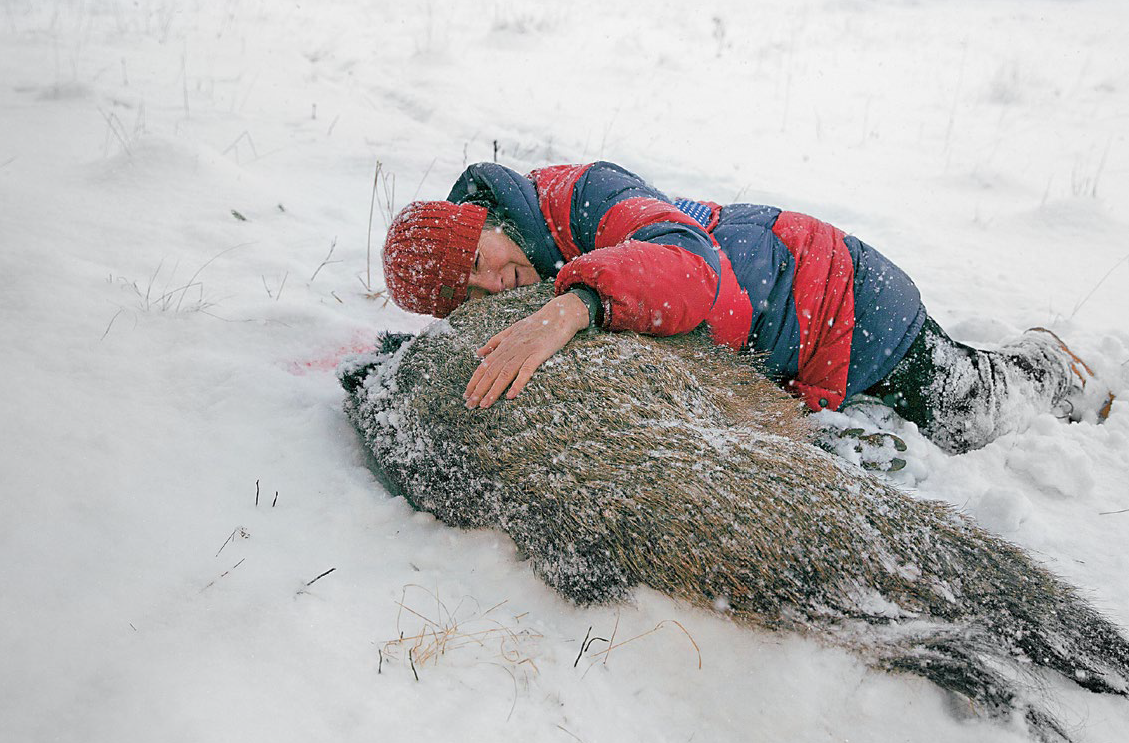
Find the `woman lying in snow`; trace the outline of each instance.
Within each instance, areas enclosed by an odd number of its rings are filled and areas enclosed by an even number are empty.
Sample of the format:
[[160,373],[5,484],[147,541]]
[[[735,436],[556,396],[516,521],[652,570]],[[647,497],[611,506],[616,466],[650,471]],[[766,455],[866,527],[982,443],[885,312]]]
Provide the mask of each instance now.
[[467,299],[555,278],[556,297],[536,312],[493,337],[477,352],[484,358],[464,392],[468,407],[488,407],[502,395],[516,397],[538,367],[589,325],[659,335],[684,333],[706,322],[714,342],[759,353],[767,374],[800,397],[810,410],[837,409],[859,392],[882,400],[944,450],[956,454],[979,448],[1016,427],[1017,410],[1053,411],[1072,420],[1105,420],[1114,397],[1094,380],[1092,371],[1052,332],[1037,327],[995,351],[978,350],[953,341],[927,314],[915,285],[905,273],[868,244],[812,217],[767,206],[672,200],[630,172],[610,162],[560,166],[537,169],[525,177],[493,162],[473,165],[462,174],[445,201],[412,203],[402,210],[388,231],[383,258],[386,282],[394,303],[407,310],[443,317]]

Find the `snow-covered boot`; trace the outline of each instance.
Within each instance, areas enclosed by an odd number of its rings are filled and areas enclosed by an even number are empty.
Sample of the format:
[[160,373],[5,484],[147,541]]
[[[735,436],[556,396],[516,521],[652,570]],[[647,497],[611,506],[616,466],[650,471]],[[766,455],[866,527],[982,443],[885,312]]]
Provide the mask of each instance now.
[[1047,328],[1037,327],[1030,329],[1024,334],[1043,339],[1064,355],[1070,371],[1067,388],[1056,404],[1056,411],[1060,412],[1062,417],[1072,422],[1079,422],[1085,419],[1088,412],[1093,412],[1097,423],[1102,423],[1108,418],[1114,399],[1113,393],[1098,380],[1094,372],[1078,355],[1073,352],[1059,336]]

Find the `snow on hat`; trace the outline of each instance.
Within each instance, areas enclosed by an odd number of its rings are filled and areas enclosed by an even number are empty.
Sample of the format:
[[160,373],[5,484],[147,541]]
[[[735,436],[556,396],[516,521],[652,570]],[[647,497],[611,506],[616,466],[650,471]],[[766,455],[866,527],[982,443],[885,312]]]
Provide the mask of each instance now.
[[397,216],[388,230],[383,253],[384,274],[387,287],[395,304],[406,310],[442,318],[466,300],[468,281],[478,243],[487,215],[487,208],[472,204],[456,204],[445,201],[419,201],[407,205]]

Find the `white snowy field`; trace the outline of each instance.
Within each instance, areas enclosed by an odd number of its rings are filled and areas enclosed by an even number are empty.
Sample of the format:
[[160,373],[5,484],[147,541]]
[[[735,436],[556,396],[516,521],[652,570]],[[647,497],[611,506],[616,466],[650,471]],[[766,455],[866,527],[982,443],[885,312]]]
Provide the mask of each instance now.
[[[381,489],[343,412],[333,365],[385,329],[418,331],[427,321],[365,296],[383,285],[376,254],[386,226],[379,207],[368,230],[374,168],[395,176],[394,205],[443,196],[466,163],[493,159],[521,171],[552,162],[617,161],[676,195],[774,204],[818,215],[876,246],[915,277],[931,312],[957,339],[989,347],[1035,324],[1059,331],[1120,396],[1106,425],[1065,425],[1048,415],[978,452],[950,458],[908,429],[910,464],[895,480],[920,498],[947,500],[1035,554],[1122,626],[1129,624],[1129,9],[1124,0],[729,3],[635,2],[363,2],[5,0],[0,16],[0,503],[0,740],[7,741],[700,741],[1024,741],[1023,726],[979,719],[924,681],[870,671],[859,658],[801,637],[752,631],[640,590],[631,605],[579,608],[561,600],[527,570],[504,534],[451,530]],[[1129,701],[1090,694],[1049,676],[1046,687],[1078,742],[1125,740]],[[602,655],[606,642],[580,646],[591,635],[635,640]]]

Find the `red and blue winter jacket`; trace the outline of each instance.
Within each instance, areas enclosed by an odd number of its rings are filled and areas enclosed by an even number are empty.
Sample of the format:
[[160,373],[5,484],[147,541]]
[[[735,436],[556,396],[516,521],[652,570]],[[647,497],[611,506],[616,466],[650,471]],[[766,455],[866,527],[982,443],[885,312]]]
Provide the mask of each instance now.
[[536,170],[525,177],[493,162],[469,166],[452,189],[447,199],[458,204],[486,191],[505,219],[513,221],[524,239],[523,249],[542,278],[554,278],[558,294],[580,285],[597,292],[603,307],[603,328],[661,335],[683,334],[705,321],[715,342],[761,353],[767,373],[799,395],[812,410],[837,409],[847,397],[882,380],[902,358],[920,330],[926,315],[918,290],[906,274],[876,250],[832,226],[805,215],[767,206],[672,200],[630,172],[612,163],[600,162],[587,165],[557,165]]

